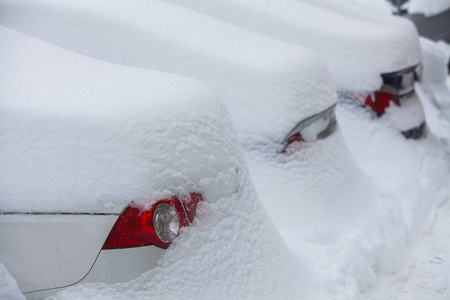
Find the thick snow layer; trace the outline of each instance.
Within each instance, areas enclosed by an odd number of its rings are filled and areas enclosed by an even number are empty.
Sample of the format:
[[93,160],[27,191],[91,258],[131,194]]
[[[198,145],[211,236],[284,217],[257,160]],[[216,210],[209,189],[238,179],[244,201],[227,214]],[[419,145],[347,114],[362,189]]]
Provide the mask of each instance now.
[[418,64],[422,61],[416,28],[409,22],[395,17],[386,17],[394,19],[396,26],[392,26],[391,22],[376,22],[357,17],[352,17],[296,0],[250,0],[246,1],[232,0],[220,0],[216,1],[200,0],[164,0],[169,2],[201,12],[271,37],[306,47],[320,54],[327,63],[339,89],[348,90],[363,90],[372,91],[378,89],[381,85],[380,74],[395,71]]
[[423,80],[429,83],[436,84],[445,84],[448,76],[448,72],[447,65],[450,59],[450,48],[446,47],[444,43],[437,43],[433,41],[423,37],[421,37],[420,40],[423,53]]
[[[381,117],[389,122],[391,126],[401,132],[407,132],[407,131],[418,127],[426,121],[425,116],[424,109],[419,96],[418,96],[416,92],[401,99],[401,105],[399,106],[392,104],[386,109],[386,113]],[[374,119],[378,118],[374,114]]]
[[[428,123],[432,123],[427,138],[420,140],[406,140],[399,135],[397,130],[389,125],[389,121],[384,118],[374,119],[369,111],[351,102],[342,101],[338,106],[337,115],[346,143],[358,164],[369,177],[375,186],[377,196],[378,210],[373,210],[374,218],[366,224],[362,224],[359,231],[347,238],[338,240],[332,247],[323,247],[322,256],[315,245],[309,245],[309,251],[324,278],[323,281],[335,295],[337,299],[447,299],[445,287],[449,287],[450,281],[445,275],[447,267],[434,268],[429,266],[440,260],[432,256],[434,252],[444,263],[448,254],[448,249],[441,249],[449,241],[438,242],[428,248],[441,247],[432,252],[425,250],[428,246],[418,247],[418,241],[433,241],[433,237],[426,237],[434,220],[437,209],[441,204],[449,201],[450,189],[450,161],[449,142],[450,134],[437,140],[434,134],[436,128],[444,129],[443,119],[435,119],[436,114],[429,114],[430,110],[426,109]],[[425,108],[431,104],[429,100],[424,102]],[[428,258],[433,259],[430,264]]]
[[0,26],[0,79],[2,83],[0,109],[0,210],[4,212],[120,212],[131,200],[156,199],[174,193],[201,192],[210,201],[232,194],[237,188],[236,171],[243,166],[240,147],[228,112],[220,99],[203,84],[188,78],[105,63],[73,53]]
[[421,13],[426,15],[427,16],[431,16],[439,14],[449,9],[450,9],[450,1],[448,0],[411,0],[409,1],[408,12],[411,13]]
[[287,149],[289,155],[275,152],[276,144],[267,139],[247,136],[242,136],[241,139],[254,183],[268,213],[287,242],[297,252],[303,248],[302,239],[325,245],[332,243],[355,231],[362,224],[371,218],[373,212],[377,210],[377,204],[374,187],[369,179],[359,168],[351,156],[343,141],[340,130],[326,139],[310,143],[293,145]]
[[[338,108],[338,119],[343,129],[345,139],[357,162],[372,179],[376,185],[379,196],[380,205],[385,208],[385,213],[379,213],[377,221],[366,227],[342,247],[344,255],[340,259],[338,264],[345,270],[347,287],[338,285],[336,289],[343,289],[343,293],[353,286],[356,295],[365,295],[370,299],[386,299],[387,297],[373,297],[370,295],[384,289],[383,283],[386,278],[401,268],[406,262],[406,255],[411,247],[411,236],[427,227],[432,220],[438,206],[448,199],[450,183],[450,156],[443,148],[441,143],[430,134],[428,138],[421,140],[404,140],[395,129],[390,129],[385,119],[372,120],[368,111],[351,103],[343,103]],[[352,253],[358,257],[357,261],[346,256]],[[347,258],[349,264],[344,263]],[[333,269],[326,266],[327,270]]]
[[442,42],[437,43],[425,38],[420,38],[423,54],[423,78],[421,84],[421,86],[435,107],[440,109],[442,116],[443,116],[450,120],[450,91],[446,83],[448,76],[448,70],[447,65],[450,60],[450,47]]
[[410,246],[410,250],[405,252],[406,262],[403,267],[391,275],[382,278],[378,289],[373,291],[368,295],[373,299],[400,299],[423,300],[445,300],[450,299],[450,238],[450,203],[448,200],[438,211],[434,224],[411,238]]
[[0,299],[9,300],[25,300],[25,298],[20,291],[17,285],[17,284],[16,280],[12,277],[2,263],[0,263]]
[[[239,184],[244,188],[232,197],[203,207],[196,224],[176,240],[160,263],[159,267],[129,282],[112,285],[100,284],[87,284],[63,290],[54,299],[154,299],[162,298],[173,299],[179,297],[206,299],[272,299],[276,298],[301,299],[374,299],[385,300],[390,295],[400,295],[405,286],[398,282],[406,278],[411,291],[417,288],[414,272],[409,278],[407,270],[415,267],[411,262],[416,241],[433,220],[436,209],[449,195],[449,156],[431,135],[426,140],[414,141],[406,140],[395,131],[390,131],[383,120],[374,121],[366,110],[351,103],[341,103],[338,108],[338,116],[346,130],[344,134],[355,155],[352,159],[347,153],[337,132],[328,139],[301,146],[302,150],[286,156],[276,155],[270,150],[274,143],[261,138],[259,142],[267,152],[252,149],[256,141],[244,143],[251,172],[269,215],[287,243],[297,256],[296,260],[280,246],[280,241],[273,237],[271,227],[266,224],[267,217],[255,201],[255,195],[248,182]],[[445,276],[426,281],[436,284],[440,290],[449,284]],[[298,197],[296,184],[307,189],[302,197]],[[355,164],[354,160],[358,161],[369,175],[362,173]],[[445,260],[447,250],[441,248],[439,257]],[[325,206],[321,195],[334,201]],[[441,268],[435,275],[445,274],[446,268]],[[345,180],[353,183],[355,189],[350,189]],[[264,170],[263,163],[271,169]]]
[[216,88],[230,110],[237,132],[248,134],[262,134],[274,140],[281,141],[298,122],[331,106],[336,100],[334,87],[325,65],[316,55],[305,49],[253,33],[200,14],[158,1],[146,0],[122,1],[84,1],[63,2],[55,0],[32,1],[22,0],[1,0],[0,5],[0,22],[4,25],[43,39],[83,54],[121,64],[170,72],[193,77],[204,81]]
[[[378,13],[388,15],[392,14],[392,4],[387,0],[354,0],[332,1],[326,0],[324,1],[333,2],[337,5],[339,5],[343,8],[347,6],[352,6],[350,5],[356,6],[364,10]],[[311,3],[320,3],[325,0],[320,0],[315,1],[311,0],[300,0],[303,1],[307,1]]]
[[421,219],[416,220],[419,214],[426,215],[433,206],[440,202],[436,198],[443,197],[449,182],[448,172],[449,168],[448,154],[442,148],[440,144],[430,132],[428,138],[421,140],[407,140],[401,137],[396,130],[390,127],[387,121],[382,118],[374,120],[364,108],[349,103],[345,103],[338,108],[338,117],[343,128],[344,137],[348,146],[357,162],[365,172],[374,178],[382,193],[388,195],[390,199],[397,201],[402,207],[404,217],[407,222],[409,228],[414,228],[420,224]]
[[195,224],[186,230],[169,248],[158,267],[129,282],[111,285],[101,284],[85,284],[64,290],[50,299],[199,299],[324,299],[322,288],[318,287],[317,275],[303,262],[294,256],[287,248],[270,222],[255,193],[252,184],[245,179],[249,174],[241,173],[240,191],[231,197],[202,207]]
[[[450,234],[449,230],[450,210],[450,185],[447,183],[447,192],[442,194],[446,202],[437,211],[431,210],[430,217],[433,226],[423,226],[423,230],[418,230],[410,236],[408,246],[404,254],[405,264],[394,273],[379,278],[376,289],[371,290],[367,295],[372,299],[382,299],[447,300],[450,296],[450,279],[449,275],[450,259]],[[448,149],[446,153],[450,153],[450,122],[445,116],[450,116],[450,107],[443,106],[438,108],[430,94],[425,93],[421,84],[416,87],[424,105],[430,132],[439,138],[439,142],[435,141],[436,147]],[[420,183],[424,186],[437,180],[449,180],[450,173],[439,175],[438,171],[443,168],[435,167],[436,175],[427,181],[424,173]],[[434,78],[427,78],[427,74],[434,76],[444,65],[434,64],[428,64],[429,72],[424,72],[423,82]],[[431,47],[426,50],[430,55],[440,56],[439,47]],[[436,194],[429,193],[425,194],[426,201],[433,201]],[[448,168],[449,160],[448,155],[446,160],[441,163]],[[427,54],[424,54],[424,67],[427,67]],[[438,94],[442,90],[432,91]]]
[[365,19],[370,18],[367,20],[377,21],[381,21],[382,19],[386,19],[386,21],[397,19],[402,19],[400,18],[392,18],[392,4],[387,0],[345,0],[341,1],[327,0],[297,0],[300,1],[310,3],[310,4],[321,7],[325,9],[334,11],[342,14],[351,16],[356,18]]
[[[438,140],[430,133],[426,139],[417,141],[406,140],[383,118],[377,119],[366,109],[344,101],[338,107],[338,120],[343,130],[318,143],[294,145],[297,151],[284,156],[275,153],[276,143],[266,136],[241,135],[252,175],[262,197],[268,213],[294,254],[289,251],[269,223],[269,218],[260,206],[252,186],[248,181],[245,168],[239,168],[238,175],[240,189],[236,194],[203,206],[195,225],[187,229],[168,250],[159,267],[144,274],[131,282],[112,285],[100,284],[88,284],[70,288],[57,295],[54,299],[123,299],[173,298],[217,299],[224,298],[277,299],[373,299],[386,300],[390,294],[402,298],[404,286],[412,297],[419,284],[434,283],[446,300],[444,287],[449,286],[445,276],[448,264],[444,263],[442,269],[430,271],[439,279],[421,281],[421,276],[429,276],[428,257],[434,262],[441,261],[433,256],[426,256],[417,265],[411,253],[433,253],[413,247],[433,221],[437,207],[449,197],[450,155],[443,150],[445,140]],[[447,248],[435,252],[439,258],[446,259]],[[352,151],[352,156],[347,152],[341,139],[341,133]],[[426,237],[422,241],[437,242]],[[237,155],[236,161],[242,163],[241,157]],[[437,295],[432,289],[430,295]],[[362,172],[355,162],[363,168]]]

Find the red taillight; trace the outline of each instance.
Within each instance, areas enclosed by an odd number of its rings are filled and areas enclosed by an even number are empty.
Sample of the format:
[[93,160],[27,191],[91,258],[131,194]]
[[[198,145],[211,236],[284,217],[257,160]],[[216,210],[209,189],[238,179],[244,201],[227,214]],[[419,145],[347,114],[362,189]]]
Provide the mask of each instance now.
[[365,105],[369,106],[372,110],[378,113],[383,114],[384,114],[386,110],[389,106],[391,101],[392,102],[394,103],[398,106],[400,106],[399,96],[389,93],[379,92],[375,92],[374,95],[375,100],[373,100],[372,96],[368,95],[365,101]]
[[310,142],[314,141],[318,139],[323,139],[327,137],[332,134],[335,130],[337,124],[334,112],[336,104],[323,111],[309,117],[299,122],[294,128],[283,140],[284,147],[280,152],[285,153],[288,147],[296,142]]
[[159,206],[170,207],[177,211],[178,217],[179,227],[187,226],[194,218],[198,203],[204,200],[200,194],[191,194],[190,197],[185,197],[182,202],[175,196],[169,199],[165,199],[157,202],[149,208],[144,204],[131,204],[127,206],[117,220],[104,244],[103,249],[116,249],[137,247],[144,246],[153,245],[166,249],[170,243],[162,240],[164,239],[159,237],[155,227],[155,209]]
[[294,143],[297,142],[304,142],[304,140],[301,134],[300,133],[296,133],[287,140],[287,142],[283,148],[281,152],[284,153],[286,152],[286,149]]
[[299,133],[298,133],[288,139],[288,144],[290,144],[296,142],[304,142],[304,140],[301,134]]

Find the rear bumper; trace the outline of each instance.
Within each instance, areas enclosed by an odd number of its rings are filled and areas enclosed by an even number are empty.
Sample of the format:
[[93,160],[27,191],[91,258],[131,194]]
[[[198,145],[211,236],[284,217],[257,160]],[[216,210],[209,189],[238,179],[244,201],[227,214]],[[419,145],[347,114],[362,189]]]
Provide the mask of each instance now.
[[83,282],[102,282],[111,283],[129,280],[154,267],[165,250],[152,246],[139,247],[125,249],[101,250],[108,235],[117,219],[118,215],[62,214],[12,214],[0,214],[0,261],[4,264],[11,276],[15,278],[21,292],[31,299],[38,299],[57,292],[58,288],[62,288]]
[[[94,282],[115,283],[128,281],[157,266],[157,262],[164,252],[166,250],[153,246],[124,249],[106,250],[102,250],[98,256],[93,266],[87,275],[80,281],[72,285],[71,286],[83,283]],[[39,299],[43,299],[60,291],[65,288],[50,289],[37,292],[25,293],[26,298],[32,300]]]

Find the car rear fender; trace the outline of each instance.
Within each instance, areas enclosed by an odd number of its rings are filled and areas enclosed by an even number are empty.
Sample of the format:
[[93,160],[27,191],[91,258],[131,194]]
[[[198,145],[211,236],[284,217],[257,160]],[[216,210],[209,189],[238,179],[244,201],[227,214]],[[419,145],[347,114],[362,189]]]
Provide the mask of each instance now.
[[17,281],[20,290],[24,293],[65,286],[73,284],[83,279],[88,273],[95,262],[106,239],[118,216],[113,214],[0,214],[0,260]]

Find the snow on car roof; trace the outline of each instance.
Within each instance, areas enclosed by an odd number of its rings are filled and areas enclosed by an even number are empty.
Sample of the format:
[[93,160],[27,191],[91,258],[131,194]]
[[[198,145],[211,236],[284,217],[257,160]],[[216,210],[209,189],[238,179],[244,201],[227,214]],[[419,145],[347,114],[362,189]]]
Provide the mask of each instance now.
[[[372,22],[375,24],[383,24],[393,26],[392,30],[399,30],[403,31],[403,34],[410,39],[411,46],[415,46],[416,55],[421,53],[417,41],[418,35],[415,26],[409,21],[402,17],[399,17],[392,14],[393,7],[392,4],[387,1],[358,0],[354,1],[313,0],[312,0],[300,0],[321,8],[327,10],[342,14],[349,17]],[[390,31],[385,34],[389,35]]]
[[445,11],[450,9],[450,1],[446,0],[410,0],[408,4],[408,12],[411,13],[421,13],[427,16],[428,17],[436,15],[444,12]]
[[176,73],[200,79],[217,89],[230,110],[237,132],[248,134],[262,134],[274,140],[281,141],[298,122],[333,105],[336,100],[335,90],[326,66],[316,55],[305,49],[266,37],[173,5],[151,0],[121,1],[84,1],[65,2],[50,0],[39,3],[24,0],[14,1],[2,0],[0,4],[0,22],[4,25],[43,39],[83,54],[121,64]]
[[187,1],[173,0],[165,0],[170,2],[202,12],[223,20],[264,34],[279,39],[306,47],[320,54],[327,63],[339,89],[352,90],[377,90],[381,85],[380,73],[391,72],[421,63],[420,50],[416,31],[410,23],[404,21],[405,26],[393,26],[379,22],[368,21],[361,18],[354,18],[296,0],[248,0],[244,2],[236,0],[219,0],[211,2],[206,0]]
[[0,189],[0,212],[84,212],[119,213],[131,200],[154,199],[173,193],[202,192],[209,201],[236,192],[236,172],[242,162],[241,150],[227,110],[216,94],[204,84],[184,77],[115,65],[79,55],[9,29],[0,26],[0,79],[2,86],[0,93]]

